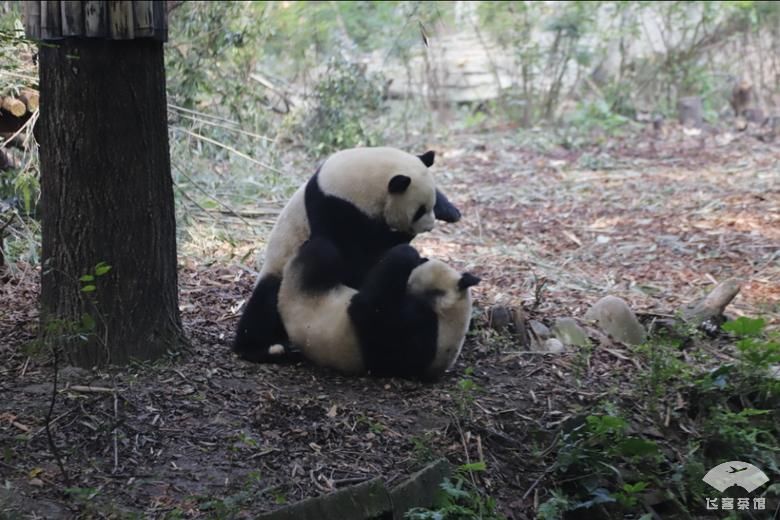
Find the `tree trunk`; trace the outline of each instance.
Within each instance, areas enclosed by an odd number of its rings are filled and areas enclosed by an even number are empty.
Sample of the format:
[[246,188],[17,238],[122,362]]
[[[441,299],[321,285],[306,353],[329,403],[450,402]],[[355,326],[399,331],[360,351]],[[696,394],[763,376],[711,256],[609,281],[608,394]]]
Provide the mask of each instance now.
[[[40,97],[41,115],[36,129],[40,141],[42,224],[41,324],[45,335],[56,334],[73,364],[84,366],[125,363],[131,359],[150,360],[178,347],[183,339],[178,306],[174,205],[168,142],[163,43],[151,40],[112,41],[81,39],[68,39],[40,46]],[[92,282],[78,280],[84,275],[94,275],[95,266],[104,261],[112,269]],[[83,291],[84,285],[94,285],[94,291]]]

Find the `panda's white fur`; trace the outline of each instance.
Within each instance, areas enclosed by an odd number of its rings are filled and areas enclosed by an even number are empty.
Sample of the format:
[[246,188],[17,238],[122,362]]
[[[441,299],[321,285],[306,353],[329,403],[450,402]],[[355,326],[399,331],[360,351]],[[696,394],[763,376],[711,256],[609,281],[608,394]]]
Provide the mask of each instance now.
[[468,287],[464,290],[460,285],[463,275],[445,263],[437,260],[430,260],[412,271],[407,286],[408,293],[423,297],[432,290],[441,292],[432,299],[432,306],[437,316],[438,322],[438,329],[436,355],[428,370],[428,377],[434,377],[443,373],[454,365],[460,354],[470,322],[472,313],[472,298]]
[[259,278],[262,278],[270,274],[281,274],[287,261],[293,256],[302,243],[309,238],[310,231],[308,219],[306,213],[304,196],[306,185],[304,182],[296,191],[280,213],[273,227],[264,250],[257,258],[257,267],[260,272]]
[[[368,147],[343,150],[332,155],[320,166],[317,182],[325,194],[334,195],[352,204],[370,218],[382,217],[391,228],[414,235],[432,230],[434,226],[434,205],[436,201],[436,192],[434,180],[427,167],[418,157],[398,149],[387,147]],[[270,274],[281,274],[286,263],[310,235],[310,229],[305,200],[306,183],[293,194],[280,214],[271,232],[263,255],[258,255],[257,262],[261,277]],[[389,194],[387,188],[389,181],[396,175],[410,176],[412,189],[398,197]],[[418,222],[413,222],[414,214],[423,203],[429,210]]]
[[[397,149],[386,147],[360,148],[341,151],[333,155],[323,164],[319,174],[319,186],[326,195],[332,194],[352,204],[369,217],[382,217],[384,221],[391,229],[414,235],[432,230],[434,226],[434,206],[436,202],[436,190],[434,180],[428,168],[420,158]],[[410,188],[399,194],[388,193],[387,186],[395,176],[405,176],[410,178]],[[414,221],[415,214],[422,205],[427,209],[425,213],[419,220]]]
[[[413,370],[413,375],[427,379],[435,379],[453,366],[461,351],[472,314],[472,301],[469,288],[480,280],[469,274],[462,274],[439,260],[428,260],[407,272],[406,296],[384,315],[380,307],[368,309],[372,323],[358,323],[350,307],[366,304],[357,300],[358,291],[339,283],[311,287],[302,273],[306,266],[293,257],[286,265],[279,292],[278,308],[291,342],[305,358],[320,366],[330,368],[349,375],[358,375],[377,371],[370,366],[367,356],[376,345],[366,343],[366,337],[371,337],[375,323],[383,323],[396,330],[397,354],[384,352],[383,357],[392,361],[382,368],[386,376],[404,376],[406,366],[416,363],[417,345],[409,351],[403,351],[413,339],[421,336],[420,329],[435,326],[435,346],[423,343],[421,350],[436,351],[419,370]],[[419,304],[433,312],[425,316],[426,321],[421,328],[415,325],[416,321],[398,317],[419,311]],[[319,255],[315,244],[315,251],[302,252],[304,262],[318,262],[321,257],[328,264],[328,255]],[[381,301],[383,295],[377,294],[371,301]],[[403,368],[394,372],[392,364]]]

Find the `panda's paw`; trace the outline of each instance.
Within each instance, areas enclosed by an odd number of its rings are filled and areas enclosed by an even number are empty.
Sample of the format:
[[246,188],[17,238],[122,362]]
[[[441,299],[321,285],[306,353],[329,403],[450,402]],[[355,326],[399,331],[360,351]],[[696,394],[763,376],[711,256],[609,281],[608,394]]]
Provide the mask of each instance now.
[[268,353],[271,356],[280,356],[285,354],[286,350],[284,346],[280,344],[269,346]]
[[387,261],[393,262],[401,264],[407,264],[405,263],[416,265],[420,262],[420,256],[418,251],[410,245],[406,244],[402,244],[393,247],[386,255]]

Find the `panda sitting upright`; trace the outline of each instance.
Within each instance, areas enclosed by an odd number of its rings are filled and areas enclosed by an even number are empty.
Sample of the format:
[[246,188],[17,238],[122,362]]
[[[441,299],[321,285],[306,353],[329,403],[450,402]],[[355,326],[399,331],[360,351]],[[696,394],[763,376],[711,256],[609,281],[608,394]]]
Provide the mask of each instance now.
[[470,273],[461,274],[442,262],[422,258],[412,246],[404,244],[391,248],[369,272],[358,291],[342,284],[348,276],[342,256],[333,242],[320,237],[310,239],[285,267],[278,298],[278,308],[292,344],[301,350],[303,356],[318,365],[334,369],[346,374],[363,374],[367,372],[374,376],[412,378],[428,380],[436,379],[454,364],[461,350],[471,317],[472,305],[469,289],[480,281]]
[[258,282],[241,316],[232,350],[245,359],[258,362],[279,361],[286,358],[271,348],[275,345],[286,345],[288,337],[277,309],[277,297],[285,264],[309,237],[325,237],[333,242],[343,255],[345,278],[342,282],[353,288],[359,288],[368,270],[392,247],[410,242],[416,234],[432,230],[435,219],[451,222],[460,220],[460,213],[436,187],[428,168],[433,164],[435,154],[432,150],[418,157],[393,148],[377,147],[344,150],[329,157],[308,182],[297,190],[279,216],[269,238]]

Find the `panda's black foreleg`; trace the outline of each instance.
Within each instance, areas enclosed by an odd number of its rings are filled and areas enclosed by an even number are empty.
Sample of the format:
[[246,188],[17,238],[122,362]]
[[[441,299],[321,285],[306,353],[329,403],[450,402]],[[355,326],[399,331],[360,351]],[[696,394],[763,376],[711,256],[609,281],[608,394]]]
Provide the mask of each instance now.
[[307,292],[317,292],[326,291],[344,282],[345,275],[344,270],[344,259],[341,252],[333,241],[323,236],[317,236],[309,239],[302,245],[293,261],[295,269],[300,273],[300,290]]
[[406,285],[411,272],[418,266],[425,261],[413,247],[407,244],[402,244],[391,248],[368,272],[355,298],[358,304],[376,309],[398,309],[406,295]]
[[[260,363],[277,363],[295,361],[294,357],[289,354],[287,334],[277,307],[279,289],[281,282],[281,276],[269,275],[261,279],[256,286],[241,316],[232,348],[235,353],[245,360]],[[284,352],[274,352],[272,347],[276,345],[282,345]]]

